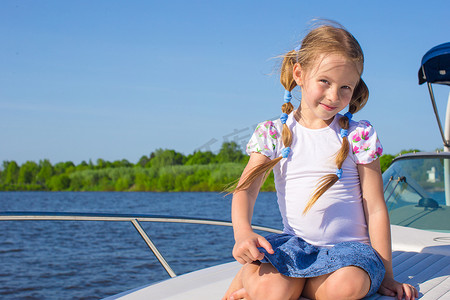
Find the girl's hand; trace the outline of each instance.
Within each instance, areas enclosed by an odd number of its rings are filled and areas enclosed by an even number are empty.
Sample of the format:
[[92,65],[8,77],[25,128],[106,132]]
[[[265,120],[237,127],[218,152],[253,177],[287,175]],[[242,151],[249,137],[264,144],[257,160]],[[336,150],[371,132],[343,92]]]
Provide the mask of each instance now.
[[407,300],[413,300],[418,298],[418,292],[416,288],[409,284],[401,283],[398,282],[391,276],[386,275],[378,291],[380,293],[384,295],[393,297],[397,294],[397,299],[401,300],[403,297]]
[[270,243],[262,236],[255,233],[252,231],[240,235],[236,237],[236,241],[233,250],[233,256],[240,264],[251,263],[264,258],[264,254],[260,252],[257,248],[260,247],[264,248],[268,253],[273,254],[274,252]]
[[250,299],[248,294],[244,288],[241,289],[231,294],[228,300],[248,299]]

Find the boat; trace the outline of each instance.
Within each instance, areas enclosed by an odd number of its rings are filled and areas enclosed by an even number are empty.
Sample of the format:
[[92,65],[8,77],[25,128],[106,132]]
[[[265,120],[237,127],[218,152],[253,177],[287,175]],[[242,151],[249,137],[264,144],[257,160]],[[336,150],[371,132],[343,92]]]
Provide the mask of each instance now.
[[[396,280],[414,285],[419,292],[420,299],[450,299],[450,93],[448,101],[444,131],[439,116],[433,91],[432,84],[450,85],[450,42],[431,48],[424,56],[419,72],[419,84],[427,83],[433,108],[444,145],[444,151],[430,153],[426,152],[409,153],[396,157],[390,166],[383,174],[384,193],[391,223],[394,274]],[[168,273],[169,279],[127,291],[105,298],[109,300],[116,299],[132,300],[143,299],[185,300],[196,299],[221,299],[229,285],[241,266],[238,262],[230,262],[177,276],[140,224],[140,222],[157,222],[190,223],[224,226],[233,226],[229,221],[150,215],[137,215],[22,212],[0,212],[0,220],[47,220],[108,221],[128,221],[132,223]],[[270,232],[282,232],[279,230],[255,225],[253,229]],[[395,299],[391,297],[376,294],[366,299]]]
[[[420,84],[427,83],[433,108],[444,145],[444,152],[428,153],[421,152],[406,154],[396,157],[389,168],[383,174],[384,194],[389,213],[391,226],[394,276],[397,281],[408,283],[416,287],[419,292],[420,299],[450,299],[450,92],[447,107],[445,133],[442,128],[433,91],[432,84],[450,85],[450,42],[432,48],[424,55],[418,75]],[[105,299],[163,299],[167,300],[184,299],[221,299],[241,265],[235,261],[186,274],[161,282],[115,295]],[[366,299],[392,299],[394,298],[376,294]]]

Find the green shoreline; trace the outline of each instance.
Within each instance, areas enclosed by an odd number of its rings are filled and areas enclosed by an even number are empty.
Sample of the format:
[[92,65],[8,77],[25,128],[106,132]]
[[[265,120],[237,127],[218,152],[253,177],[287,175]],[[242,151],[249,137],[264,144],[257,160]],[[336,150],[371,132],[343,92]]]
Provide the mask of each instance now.
[[[37,163],[29,160],[20,166],[14,161],[4,161],[0,174],[0,191],[124,191],[131,192],[135,191],[162,192],[221,192],[238,179],[249,159],[234,142],[223,143],[221,150],[216,154],[209,151],[205,152],[195,152],[187,156],[173,150],[159,149],[147,156],[143,156],[135,165],[125,160],[109,162],[99,158],[96,164],[83,162],[78,165],[68,162],[62,162],[52,165],[49,160],[42,160]],[[380,162],[382,171],[386,170],[395,156],[386,154],[380,157]],[[262,191],[275,191],[272,173],[262,187]],[[401,153],[411,152],[416,150],[401,151]]]

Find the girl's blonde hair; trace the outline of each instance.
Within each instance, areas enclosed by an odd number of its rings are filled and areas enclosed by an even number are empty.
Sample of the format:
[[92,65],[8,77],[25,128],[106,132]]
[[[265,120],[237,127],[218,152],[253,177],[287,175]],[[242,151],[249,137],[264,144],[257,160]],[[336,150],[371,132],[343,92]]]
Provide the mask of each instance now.
[[[330,25],[322,25],[310,31],[304,38],[298,51],[292,50],[284,55],[281,67],[280,81],[286,90],[291,91],[298,85],[293,77],[293,68],[296,63],[300,64],[302,70],[308,72],[322,55],[337,54],[342,55],[348,59],[361,67],[361,74],[363,69],[364,57],[361,47],[354,36],[341,26],[336,24]],[[282,158],[281,156],[266,163],[257,166],[249,172],[248,176],[242,179],[236,187],[233,192],[235,192],[247,189],[257,178],[263,174],[265,180],[273,168]],[[362,109],[368,100],[369,92],[367,86],[361,78],[354,90],[349,106],[349,111],[352,115]],[[318,185],[302,213],[306,213],[318,199],[324,193],[339,180],[338,174],[328,174],[319,179]],[[335,160],[338,169],[341,169],[344,161],[347,157],[349,152],[349,145],[348,138],[344,135],[341,147],[337,153]],[[285,147],[290,147],[292,142],[292,133],[287,125],[283,124],[282,134],[281,132],[282,141]],[[342,129],[348,130],[350,121],[346,115],[339,119],[339,124]],[[288,114],[292,112],[295,107],[289,102],[282,105],[282,112]]]

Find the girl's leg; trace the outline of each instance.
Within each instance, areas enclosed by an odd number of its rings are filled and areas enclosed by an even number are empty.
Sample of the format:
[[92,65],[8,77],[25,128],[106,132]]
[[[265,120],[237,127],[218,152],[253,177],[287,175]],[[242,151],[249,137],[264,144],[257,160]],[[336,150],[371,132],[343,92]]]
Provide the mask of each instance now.
[[239,271],[232,281],[222,300],[228,300],[231,294],[234,292],[243,288],[242,279],[242,274],[243,270],[246,265],[244,265]]
[[355,266],[348,266],[340,269],[332,273],[313,278],[309,278],[306,282],[302,295],[310,299],[361,299],[367,294],[370,288],[371,281],[367,272],[360,268]]
[[[238,275],[241,279],[241,284],[247,295],[246,300],[286,300],[288,299],[297,300],[300,296],[306,280],[302,278],[291,278],[280,274],[271,264],[265,263],[263,264],[248,264],[243,267]],[[232,295],[236,290],[230,293],[229,293],[232,288],[233,284],[227,292],[228,295]],[[242,294],[243,290],[238,288],[240,294]]]

